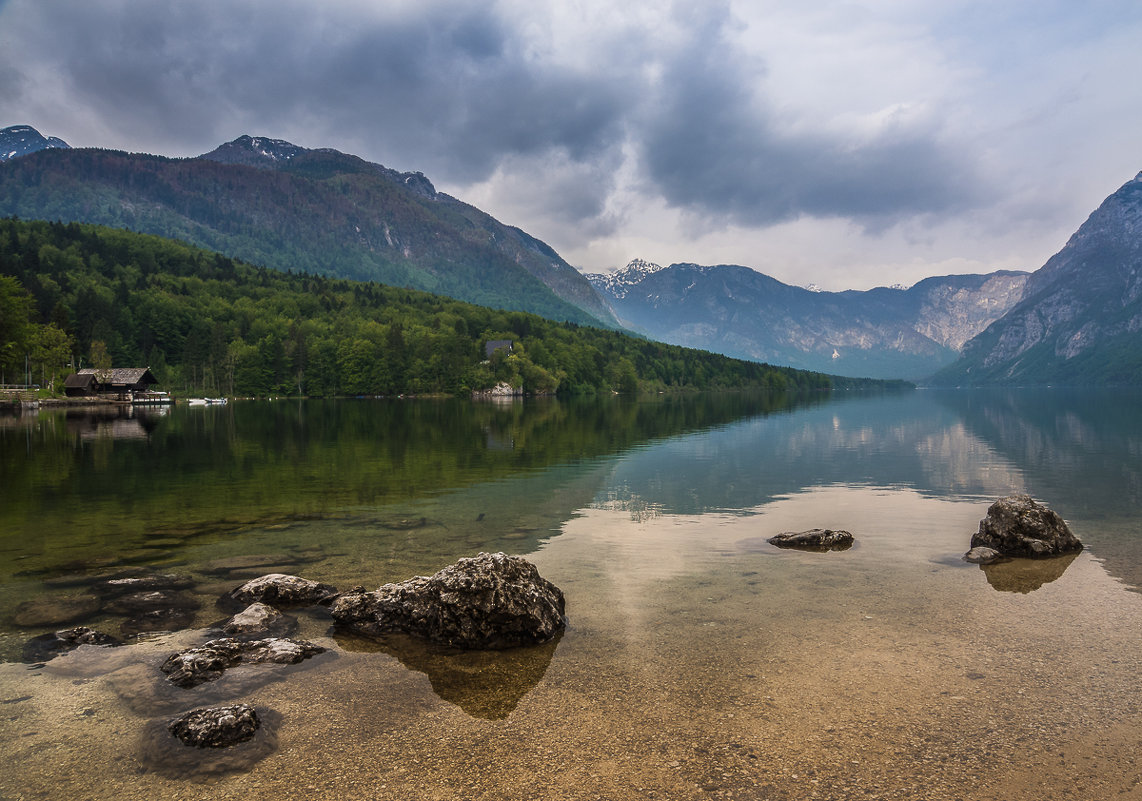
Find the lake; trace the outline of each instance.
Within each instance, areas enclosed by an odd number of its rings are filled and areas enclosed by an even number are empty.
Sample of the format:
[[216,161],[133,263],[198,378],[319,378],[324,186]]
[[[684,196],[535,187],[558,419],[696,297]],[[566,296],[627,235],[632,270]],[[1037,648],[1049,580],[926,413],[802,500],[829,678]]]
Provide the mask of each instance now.
[[[87,414],[57,410],[0,418],[0,701],[0,798],[683,799],[1142,799],[1140,672],[1142,665],[1142,394],[1051,389],[786,397],[733,394],[627,400],[233,402],[227,406]],[[227,617],[215,601],[252,576],[284,571],[349,589],[423,576],[480,551],[522,554],[565,593],[569,628],[548,645],[493,653],[458,653],[405,641],[379,644],[337,634],[321,609],[300,610],[298,634],[328,650],[299,666],[232,670],[218,681],[185,691],[165,683],[157,667],[169,654],[204,641],[204,628]],[[1028,492],[1060,513],[1087,548],[1075,557],[978,567],[960,559],[990,502],[1013,492]],[[256,757],[177,745],[162,726],[179,712],[223,701],[252,702],[269,722]],[[179,618],[148,619],[91,594],[99,578],[176,573],[190,602]],[[86,646],[44,662],[23,654],[29,638],[80,623],[127,639],[125,647]],[[766,538],[815,527],[844,528],[857,538],[850,550],[820,553],[777,549]]]

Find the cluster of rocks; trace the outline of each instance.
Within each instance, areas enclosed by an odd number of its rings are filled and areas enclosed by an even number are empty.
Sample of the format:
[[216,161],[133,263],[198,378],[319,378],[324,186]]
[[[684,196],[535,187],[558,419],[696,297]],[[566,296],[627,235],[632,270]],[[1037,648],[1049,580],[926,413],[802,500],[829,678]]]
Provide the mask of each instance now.
[[[288,574],[274,573],[256,577],[227,592],[218,602],[225,607],[242,607],[238,613],[209,629],[223,635],[168,656],[159,668],[169,684],[187,691],[217,680],[234,667],[296,665],[326,651],[324,647],[308,641],[288,638],[297,627],[297,620],[281,609],[329,605],[337,630],[382,640],[393,634],[461,649],[503,649],[552,641],[566,625],[563,592],[540,576],[534,565],[520,557],[485,553],[461,560],[429,577],[418,577],[369,592],[360,586],[341,594],[333,586]],[[166,732],[183,745],[201,749],[226,749],[236,755],[209,763],[245,767],[268,754],[275,737],[261,734],[267,720],[280,718],[271,709],[258,710],[245,702],[195,708],[164,723]],[[56,641],[111,644],[96,631],[78,629],[45,637],[42,648],[57,648]],[[160,743],[149,746],[156,761],[186,760]]]

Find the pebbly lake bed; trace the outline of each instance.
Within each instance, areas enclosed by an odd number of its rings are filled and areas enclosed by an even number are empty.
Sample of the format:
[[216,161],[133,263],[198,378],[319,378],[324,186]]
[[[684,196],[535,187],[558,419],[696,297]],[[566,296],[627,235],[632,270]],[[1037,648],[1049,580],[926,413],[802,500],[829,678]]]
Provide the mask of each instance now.
[[[256,798],[335,796],[347,799],[885,798],[918,799],[1142,798],[1140,672],[1142,660],[1142,427],[1138,394],[1060,390],[922,391],[891,395],[796,398],[704,396],[637,402],[542,400],[493,404],[429,401],[258,402],[95,417],[58,411],[0,419],[0,740],[8,760],[0,776],[0,798]],[[328,649],[302,665],[236,670],[191,691],[164,685],[157,666],[171,653],[203,641],[205,627],[225,617],[215,600],[251,576],[284,571],[349,589],[426,575],[480,550],[522,554],[565,593],[569,627],[551,644],[496,652],[454,652],[406,640],[378,643],[338,634],[322,608],[296,609],[300,636]],[[960,559],[991,500],[1024,491],[1054,507],[1087,547],[1077,556],[979,567]],[[255,760],[165,740],[162,723],[184,710],[230,700],[252,703],[272,721]],[[180,575],[190,610],[178,626],[146,625],[106,603],[68,606],[100,575]],[[24,661],[21,650],[31,636],[82,623],[127,639],[120,648],[86,646],[48,661]],[[777,532],[842,527],[857,536],[854,548],[826,553],[780,550],[765,541]],[[78,610],[59,625],[42,621]]]

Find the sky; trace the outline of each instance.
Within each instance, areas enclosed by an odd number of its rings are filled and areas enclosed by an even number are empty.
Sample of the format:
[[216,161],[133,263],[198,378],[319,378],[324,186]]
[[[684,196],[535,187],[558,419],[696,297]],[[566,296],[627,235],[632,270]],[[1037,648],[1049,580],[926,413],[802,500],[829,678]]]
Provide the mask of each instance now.
[[323,0],[0,0],[0,126],[28,124],[75,147],[102,147],[179,157],[199,155],[243,134],[284,139],[304,147],[332,147],[402,171],[421,171],[443,190],[539,237],[584,272],[608,272],[637,257],[657,263],[743,264],[789,283],[835,290],[912,283],[927,276],[1042,267],[1105,197],[1142,170],[1142,4],[1136,0],[819,0],[688,0],[616,3],[612,0]]

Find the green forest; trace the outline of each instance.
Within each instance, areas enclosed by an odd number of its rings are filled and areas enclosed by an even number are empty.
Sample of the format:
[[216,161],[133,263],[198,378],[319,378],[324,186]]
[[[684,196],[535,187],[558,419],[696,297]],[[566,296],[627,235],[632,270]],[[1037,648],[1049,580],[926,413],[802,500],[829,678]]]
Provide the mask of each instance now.
[[[21,382],[26,373],[47,392],[60,393],[62,378],[76,367],[150,367],[162,387],[175,393],[251,396],[465,395],[504,382],[529,394],[626,393],[711,389],[818,390],[879,384],[766,365],[654,342],[610,330],[555,322],[532,314],[486,308],[419,291],[305,274],[284,273],[250,265],[168,239],[88,224],[27,221],[0,219],[0,383]],[[490,340],[512,340],[512,351],[497,350],[487,359],[484,346]]]

